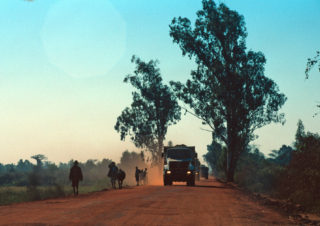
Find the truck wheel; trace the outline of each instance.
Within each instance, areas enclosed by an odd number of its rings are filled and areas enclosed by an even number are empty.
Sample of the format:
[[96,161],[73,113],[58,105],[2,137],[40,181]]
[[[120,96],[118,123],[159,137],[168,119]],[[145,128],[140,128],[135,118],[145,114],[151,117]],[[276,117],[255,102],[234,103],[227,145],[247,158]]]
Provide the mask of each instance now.
[[163,178],[164,186],[167,186],[168,184],[168,179],[167,181],[166,177]]

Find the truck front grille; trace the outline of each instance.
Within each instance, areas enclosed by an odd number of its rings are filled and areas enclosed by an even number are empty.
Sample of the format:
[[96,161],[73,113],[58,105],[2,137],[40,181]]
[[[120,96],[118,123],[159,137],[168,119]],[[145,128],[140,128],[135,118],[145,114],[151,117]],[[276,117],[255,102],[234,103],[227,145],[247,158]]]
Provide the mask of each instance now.
[[189,162],[169,162],[169,169],[174,172],[186,172],[188,169]]

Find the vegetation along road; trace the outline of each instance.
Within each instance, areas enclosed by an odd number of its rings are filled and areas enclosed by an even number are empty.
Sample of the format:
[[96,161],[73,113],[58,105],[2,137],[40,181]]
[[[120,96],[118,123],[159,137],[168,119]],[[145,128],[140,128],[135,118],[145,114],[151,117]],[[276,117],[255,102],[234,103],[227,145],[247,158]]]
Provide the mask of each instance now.
[[178,184],[171,186],[145,186],[98,192],[87,195],[81,195],[77,197],[71,197],[16,204],[0,207],[0,224],[12,224],[16,225],[23,224],[78,225],[78,224],[89,225],[269,225],[274,224],[287,225],[292,224],[287,217],[282,215],[276,211],[260,205],[249,198],[241,192],[231,187],[221,183],[213,179],[208,179],[210,180],[197,182],[196,187],[190,187],[183,184]]

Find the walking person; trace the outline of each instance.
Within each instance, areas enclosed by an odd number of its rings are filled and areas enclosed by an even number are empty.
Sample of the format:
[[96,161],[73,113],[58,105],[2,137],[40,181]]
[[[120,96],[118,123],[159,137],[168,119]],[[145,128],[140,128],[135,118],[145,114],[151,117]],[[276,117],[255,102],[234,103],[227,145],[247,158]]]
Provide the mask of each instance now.
[[148,177],[147,168],[145,168],[144,172],[143,170],[144,174],[144,185],[148,184]]
[[70,170],[69,176],[69,180],[72,181],[72,185],[74,194],[74,196],[77,196],[78,194],[79,181],[82,181],[83,179],[83,177],[81,169],[78,165],[78,161],[75,161],[73,166]]
[[135,177],[137,184],[138,187],[139,185],[139,179],[141,170],[137,168],[139,167],[136,166]]
[[115,190],[116,186],[116,181],[118,173],[118,168],[115,163],[116,162],[111,162],[113,163],[110,163],[108,167],[109,167],[108,177],[110,177],[111,181],[112,188],[114,188]]

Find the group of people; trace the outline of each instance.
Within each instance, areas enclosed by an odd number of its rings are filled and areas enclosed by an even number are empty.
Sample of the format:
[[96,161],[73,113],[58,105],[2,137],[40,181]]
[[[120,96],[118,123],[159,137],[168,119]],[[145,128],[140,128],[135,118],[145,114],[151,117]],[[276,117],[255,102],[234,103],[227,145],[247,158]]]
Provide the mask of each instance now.
[[[123,182],[124,178],[125,180],[126,174],[123,170],[119,169],[118,168],[115,163],[116,162],[113,162],[109,164],[109,171],[107,175],[109,177],[110,177],[112,188],[116,189],[116,181],[118,181],[118,186],[120,190],[122,187]],[[72,182],[73,192],[75,196],[78,195],[79,180],[80,181],[84,180],[83,179],[83,175],[81,169],[78,165],[78,161],[75,161],[74,164],[70,170],[69,176],[69,180]],[[147,174],[147,168],[143,169],[138,169],[140,168],[136,167],[135,176],[137,184],[138,187],[141,182],[145,185],[148,183]]]
[[[112,186],[112,188],[116,188],[116,181],[118,181],[118,184],[120,190],[122,188],[123,180],[125,179],[126,175],[124,171],[120,169],[119,170],[115,163],[116,162],[113,162],[109,164],[109,168],[108,177],[110,177]],[[79,181],[81,181],[83,180],[83,176],[81,168],[77,165],[79,164],[78,161],[75,161],[74,164],[70,170],[69,176],[69,180],[72,182],[73,192],[76,197],[78,194]]]
[[141,181],[142,183],[143,181],[143,185],[149,184],[148,183],[148,181],[147,168],[143,169],[145,170],[141,169],[140,169],[136,166],[135,176],[137,184],[138,187]]

